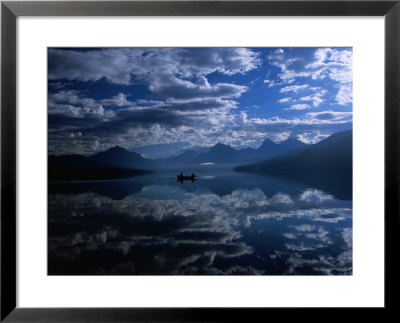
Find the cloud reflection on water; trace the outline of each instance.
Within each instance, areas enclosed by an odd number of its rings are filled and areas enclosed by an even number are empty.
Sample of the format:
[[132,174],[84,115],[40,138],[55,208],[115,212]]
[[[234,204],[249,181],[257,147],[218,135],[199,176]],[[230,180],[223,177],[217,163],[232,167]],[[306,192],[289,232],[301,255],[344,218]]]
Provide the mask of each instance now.
[[182,187],[166,185],[147,185],[139,192],[118,200],[91,192],[75,194],[49,194],[49,274],[206,274],[210,275],[229,274],[251,275],[256,274],[351,274],[352,254],[351,219],[352,213],[351,202],[340,203],[319,190],[305,190],[301,195],[290,195],[279,191],[269,197],[259,188],[234,190],[229,194],[219,196],[206,189],[188,192]]

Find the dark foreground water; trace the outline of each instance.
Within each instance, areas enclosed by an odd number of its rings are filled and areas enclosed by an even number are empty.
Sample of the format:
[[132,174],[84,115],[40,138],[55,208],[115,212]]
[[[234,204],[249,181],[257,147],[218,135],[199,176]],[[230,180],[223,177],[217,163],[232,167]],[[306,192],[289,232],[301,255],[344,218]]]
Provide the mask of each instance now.
[[352,200],[338,200],[331,194],[303,184],[289,182],[277,179],[233,172],[217,172],[203,171],[196,182],[186,181],[182,184],[173,179],[177,173],[157,173],[125,180],[64,183],[49,183],[48,270],[49,275],[352,275]]

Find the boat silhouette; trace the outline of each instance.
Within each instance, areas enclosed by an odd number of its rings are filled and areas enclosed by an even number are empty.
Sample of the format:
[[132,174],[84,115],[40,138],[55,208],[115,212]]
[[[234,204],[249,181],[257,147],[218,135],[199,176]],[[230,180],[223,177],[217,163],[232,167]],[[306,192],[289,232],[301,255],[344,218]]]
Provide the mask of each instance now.
[[193,173],[189,176],[187,176],[183,175],[182,171],[178,176],[177,174],[177,182],[180,182],[182,185],[184,181],[186,181],[190,180],[194,183],[197,179],[197,176]]

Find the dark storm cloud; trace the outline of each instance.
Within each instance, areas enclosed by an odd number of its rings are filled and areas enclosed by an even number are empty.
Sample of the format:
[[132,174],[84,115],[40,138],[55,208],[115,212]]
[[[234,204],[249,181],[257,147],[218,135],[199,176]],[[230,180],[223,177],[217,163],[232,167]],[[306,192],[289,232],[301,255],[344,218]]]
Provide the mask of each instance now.
[[261,63],[258,55],[250,50],[241,48],[198,48],[194,49],[176,48],[109,48],[111,49],[89,50],[85,51],[70,49],[49,49],[49,80],[55,80],[96,81],[104,78],[111,83],[120,84],[130,84],[133,76],[139,80],[156,80],[158,75],[177,75],[184,78],[196,75],[207,75],[216,71],[229,75],[246,72],[255,68]]
[[169,127],[175,127],[187,124],[190,124],[190,119],[186,116],[180,116],[173,112],[164,109],[143,109],[141,110],[128,110],[118,111],[115,115],[112,120],[105,121],[95,118],[77,118],[59,114],[49,114],[48,120],[51,125],[49,128],[51,134],[53,130],[69,131],[73,128],[73,131],[79,131],[87,135],[95,136],[99,138],[105,135],[112,136],[122,135],[129,130],[134,131],[137,127],[145,128],[156,124]]
[[49,80],[62,80],[81,81],[85,82],[90,81],[96,81],[104,78],[111,83],[122,84],[129,84],[131,80],[131,71],[123,66],[128,66],[129,62],[129,58],[126,54],[126,50],[101,50],[85,51],[56,49],[48,49],[48,74]]
[[90,132],[92,128],[96,132],[110,131],[112,132],[121,133],[125,131],[139,126],[144,127],[155,124],[168,126],[169,127],[175,127],[188,124],[189,120],[186,116],[177,114],[173,111],[169,111],[165,109],[137,109],[132,110],[122,110],[117,112],[114,119],[111,121],[103,123],[97,127],[89,128]]
[[[103,118],[95,116],[73,117],[73,116],[56,113],[50,113],[48,118],[49,122],[49,153],[61,154],[72,153],[89,154],[105,150],[113,146],[118,145],[128,148],[134,146],[140,146],[141,143],[150,143],[157,138],[163,140],[178,140],[178,137],[192,132],[194,137],[193,128],[202,126],[210,121],[207,114],[196,115],[192,112],[188,114],[179,114],[173,106],[170,110],[167,106],[166,108],[130,109],[124,109],[113,112],[112,118]],[[183,105],[179,108],[184,109]]]
[[[130,108],[113,111],[105,119],[104,114],[87,114],[83,116],[71,114],[69,109],[65,109],[62,113],[49,113],[48,119],[49,123],[49,129],[59,128],[62,126],[76,128],[82,131],[101,134],[105,131],[120,134],[129,129],[133,130],[137,127],[146,127],[154,124],[163,125],[170,127],[176,127],[184,125],[193,126],[195,115],[197,122],[201,122],[201,114],[183,114],[178,111],[186,111],[193,112],[211,109],[230,108],[233,102],[216,101],[204,102],[177,103],[169,104],[156,108]],[[203,119],[207,119],[206,114]]]
[[192,100],[204,98],[212,98],[216,99],[238,97],[249,88],[245,86],[240,86],[232,84],[223,83],[219,83],[212,86],[210,85],[205,77],[201,77],[197,83],[190,82],[173,77],[170,75],[162,75],[157,78],[157,80],[153,81],[149,88],[154,93],[161,97],[171,100]]

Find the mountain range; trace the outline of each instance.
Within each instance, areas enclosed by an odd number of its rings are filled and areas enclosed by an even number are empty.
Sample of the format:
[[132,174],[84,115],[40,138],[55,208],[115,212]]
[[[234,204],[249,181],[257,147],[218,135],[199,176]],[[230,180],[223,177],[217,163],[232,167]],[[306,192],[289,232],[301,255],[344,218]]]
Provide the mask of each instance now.
[[349,197],[352,193],[352,131],[343,131],[335,134],[315,144],[300,150],[288,152],[271,159],[235,168],[235,171],[262,174],[283,177],[308,183],[323,189],[329,186],[329,190],[335,189],[336,193]]
[[98,179],[106,179],[140,175],[150,173],[155,169],[160,168],[155,161],[143,158],[141,155],[135,152],[130,152],[120,146],[116,146],[105,151],[95,154],[89,157],[75,154],[58,156],[50,155],[48,158],[48,164],[49,180]]
[[316,144],[307,145],[293,138],[287,140],[279,144],[267,139],[256,149],[250,148],[237,150],[228,145],[219,143],[211,147],[205,153],[192,150],[188,150],[177,156],[155,160],[144,158],[139,153],[129,151],[121,147],[116,146],[105,151],[97,153],[89,157],[78,155],[48,156],[49,180],[96,179],[103,179],[125,177],[145,174],[164,169],[173,169],[177,171],[188,169],[194,170],[203,166],[225,167],[232,168],[240,172],[246,172],[283,177],[312,184],[322,189],[326,186],[337,186],[339,191],[351,194],[352,186],[352,131],[346,131],[335,134]]
[[264,160],[272,158],[286,152],[303,148],[309,146],[296,139],[291,138],[279,144],[275,143],[268,139],[264,140],[258,149],[248,148],[237,150],[228,145],[219,143],[209,148],[208,152],[197,152],[193,150],[188,150],[177,156],[156,160],[159,164],[167,168],[174,167],[191,167],[198,166],[202,164],[215,164],[218,166],[237,166],[246,163],[250,163]]

